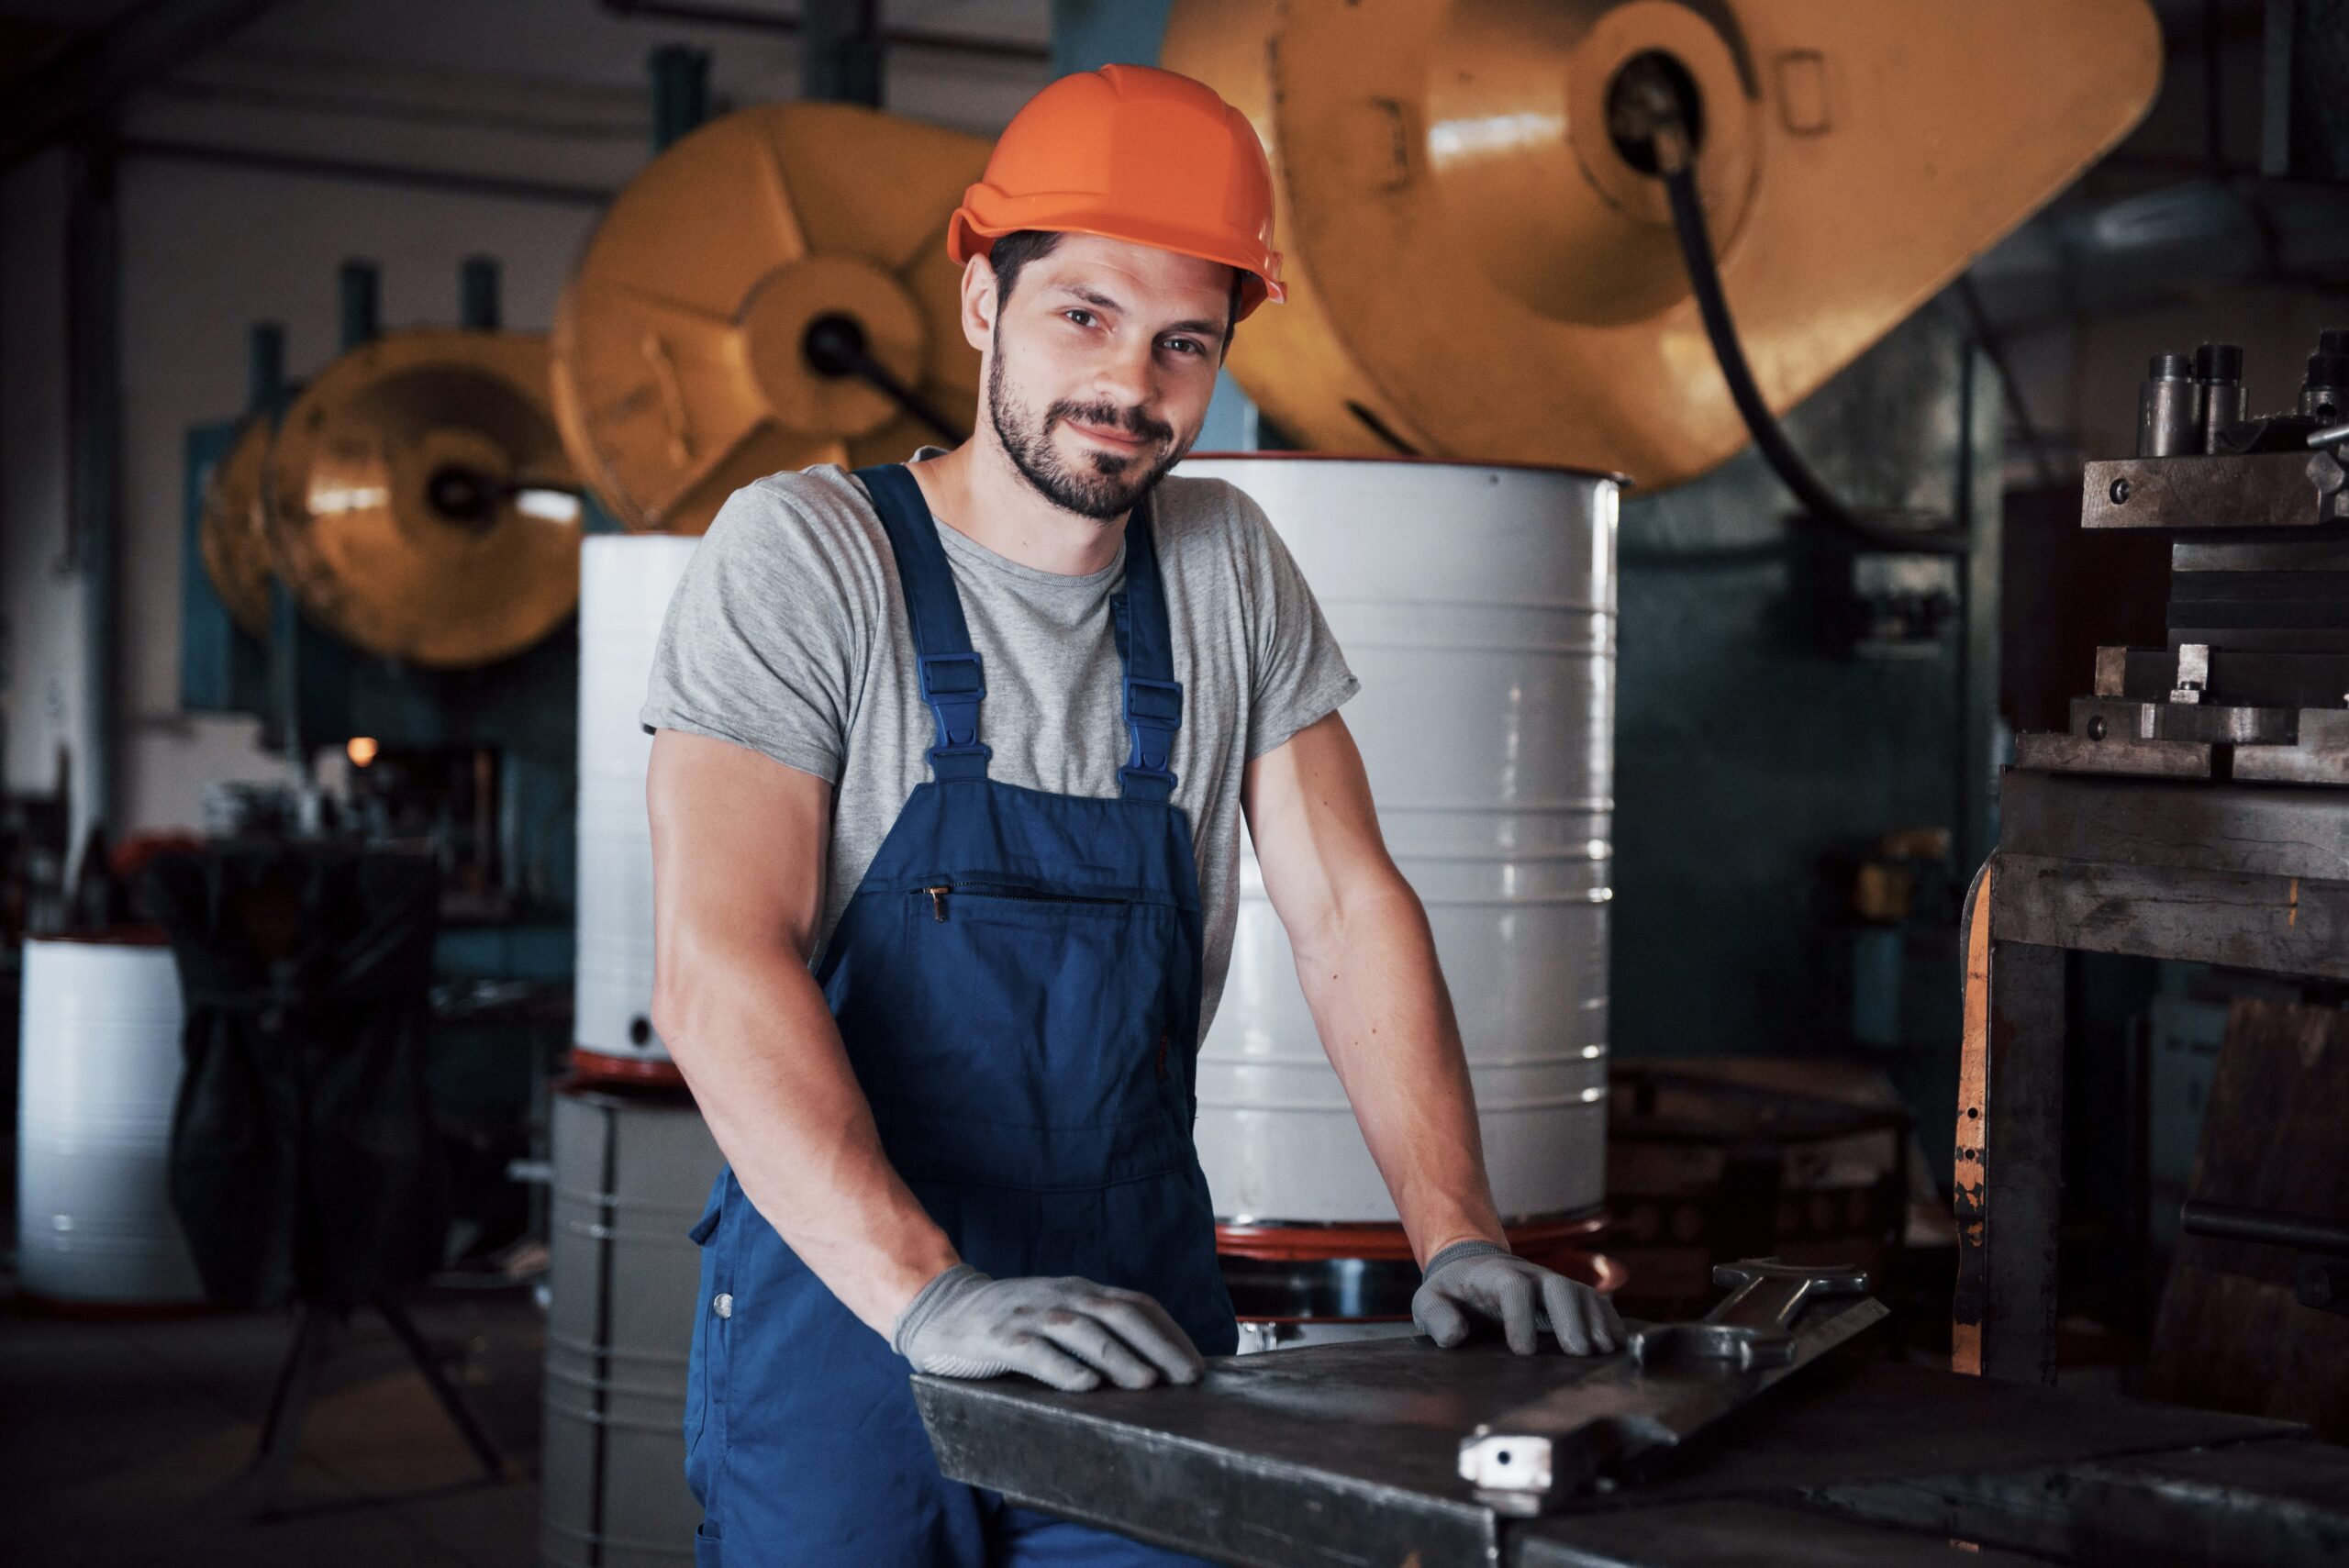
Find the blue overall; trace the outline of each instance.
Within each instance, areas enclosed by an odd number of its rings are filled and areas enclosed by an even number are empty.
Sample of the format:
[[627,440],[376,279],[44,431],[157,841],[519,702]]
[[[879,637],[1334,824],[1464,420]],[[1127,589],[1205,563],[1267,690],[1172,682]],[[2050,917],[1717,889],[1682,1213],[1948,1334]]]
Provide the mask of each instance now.
[[[929,780],[912,790],[815,969],[891,1163],[967,1262],[993,1276],[1073,1275],[1154,1296],[1208,1355],[1236,1350],[1236,1320],[1215,1260],[1210,1199],[1191,1137],[1204,946],[1192,836],[1167,764],[1182,711],[1162,581],[1147,521],[1128,524],[1123,597],[1113,602],[1130,749],[1118,799],[1050,794],[990,780],[978,721],[985,685],[936,526],[910,473],[896,464],[858,472],[886,527],[911,621],[922,694],[937,722]],[[1195,1562],[1021,1509],[941,1477],[909,1392],[909,1364],[841,1305],[749,1204],[729,1168],[692,1234],[705,1248],[685,1418],[688,1479],[706,1513],[697,1545],[700,1568],[971,1568],[1012,1563],[1106,1568]]]

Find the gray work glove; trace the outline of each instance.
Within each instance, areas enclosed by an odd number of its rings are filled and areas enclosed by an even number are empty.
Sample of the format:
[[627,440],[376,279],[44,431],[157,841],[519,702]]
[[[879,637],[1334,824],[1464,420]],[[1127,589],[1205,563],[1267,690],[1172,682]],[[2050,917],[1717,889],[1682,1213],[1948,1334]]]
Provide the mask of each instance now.
[[1186,1385],[1199,1380],[1205,1362],[1186,1333],[1159,1303],[1140,1292],[1106,1287],[1077,1277],[1023,1277],[996,1281],[966,1263],[949,1268],[930,1281],[904,1309],[893,1326],[890,1343],[920,1372],[958,1378],[988,1378],[1017,1371],[1065,1392],[1096,1388],[1105,1375],[1121,1388],[1143,1389],[1163,1379]]
[[1626,1340],[1623,1327],[1612,1306],[1590,1287],[1516,1256],[1491,1241],[1472,1240],[1453,1242],[1431,1258],[1411,1305],[1414,1326],[1446,1349],[1461,1344],[1477,1322],[1500,1324],[1511,1351],[1523,1356],[1537,1351],[1537,1325],[1550,1326],[1564,1351],[1573,1354],[1610,1354]]

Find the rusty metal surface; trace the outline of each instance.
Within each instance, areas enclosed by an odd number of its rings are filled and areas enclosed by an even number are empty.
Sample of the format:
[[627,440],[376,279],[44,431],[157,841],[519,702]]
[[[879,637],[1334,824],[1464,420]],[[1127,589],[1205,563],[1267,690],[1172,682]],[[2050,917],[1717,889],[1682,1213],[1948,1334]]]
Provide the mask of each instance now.
[[[1253,317],[1233,343],[1232,371],[1283,431],[1313,449],[1556,463],[1626,473],[1645,488],[1664,487],[1704,472],[1747,443],[1687,291],[1661,183],[1628,163],[1606,132],[1609,86],[1626,60],[1659,49],[1683,63],[1703,100],[1699,189],[1739,330],[1765,398],[1781,411],[1818,388],[2123,136],[2149,105],[2159,75],[2159,33],[2143,0],[1980,0],[1965,7],[1890,6],[1870,0],[1181,0],[1169,18],[1162,62],[1208,81],[1252,117],[1272,157],[1289,304]],[[1996,81],[1999,112],[1982,113],[1981,83]]]
[[2304,451],[2118,459],[2087,463],[2083,474],[2081,526],[2087,528],[2242,529],[2311,528],[2349,516],[2342,467],[2329,453]]
[[781,103],[747,109],[704,126],[663,153],[620,193],[591,238],[559,302],[553,331],[553,399],[566,447],[615,516],[632,530],[701,533],[731,491],[768,473],[830,462],[850,465],[901,461],[931,438],[929,429],[863,378],[818,373],[806,351],[810,327],[832,316],[853,321],[869,353],[889,375],[966,428],[976,406],[978,359],[960,328],[960,269],[945,252],[945,223],[967,184],[980,176],[990,147],[985,139],[839,103]]
[[2120,733],[2099,738],[2056,732],[2028,732],[2016,736],[2016,767],[2022,770],[2210,780],[2214,774],[2213,749],[2210,742],[2160,740],[2148,740]]
[[[1418,1558],[1421,1568],[1494,1564],[1527,1528],[1477,1505],[1453,1468],[1459,1435],[1514,1404],[1596,1375],[1608,1362],[1553,1355],[1516,1359],[1496,1341],[1442,1351],[1423,1339],[1318,1346],[1214,1361],[1197,1387],[1063,1395],[1019,1379],[973,1383],[918,1376],[914,1389],[946,1473],[1034,1505],[1230,1562],[1275,1568],[1352,1568]],[[1744,1410],[1657,1477],[1609,1496],[1585,1499],[1538,1526],[1544,1539],[1574,1540],[1553,1528],[1593,1509],[1661,1510],[1727,1496],[1790,1499],[1804,1490],[1841,1484],[2042,1466],[2294,1433],[2285,1423],[2143,1404],[1844,1357],[1832,1357]]]
[[2298,714],[2296,743],[2290,746],[2247,748],[2237,751],[2233,758],[2233,776],[2240,780],[2332,786],[2349,785],[2349,710],[2335,708],[2303,708]]

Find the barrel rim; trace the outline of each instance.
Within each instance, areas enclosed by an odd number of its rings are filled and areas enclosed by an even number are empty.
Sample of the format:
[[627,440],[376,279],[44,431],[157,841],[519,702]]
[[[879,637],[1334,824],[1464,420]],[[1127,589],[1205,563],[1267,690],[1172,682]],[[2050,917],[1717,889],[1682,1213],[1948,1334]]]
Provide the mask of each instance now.
[[141,949],[167,948],[170,944],[167,929],[160,924],[140,922],[97,928],[87,928],[38,936],[28,935],[24,940],[28,949],[35,944],[79,947],[119,947]]
[[[1408,1261],[1414,1258],[1408,1234],[1396,1222],[1219,1221],[1215,1229],[1219,1254],[1270,1262],[1340,1260]],[[1565,1213],[1504,1222],[1504,1232],[1513,1251],[1522,1253],[1595,1238],[1606,1229],[1610,1217],[1605,1204]]]
[[685,1078],[672,1058],[664,1054],[638,1056],[618,1054],[574,1040],[567,1057],[571,1076],[581,1084],[669,1088],[686,1088]]

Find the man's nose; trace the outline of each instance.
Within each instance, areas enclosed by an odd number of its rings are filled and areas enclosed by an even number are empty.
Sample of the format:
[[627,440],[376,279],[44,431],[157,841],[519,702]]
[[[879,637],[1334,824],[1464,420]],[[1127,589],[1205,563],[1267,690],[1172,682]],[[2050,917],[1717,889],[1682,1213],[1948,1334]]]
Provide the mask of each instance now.
[[1146,417],[1155,395],[1155,373],[1149,342],[1117,344],[1097,368],[1096,386],[1104,400],[1116,405],[1130,418],[1137,413]]

